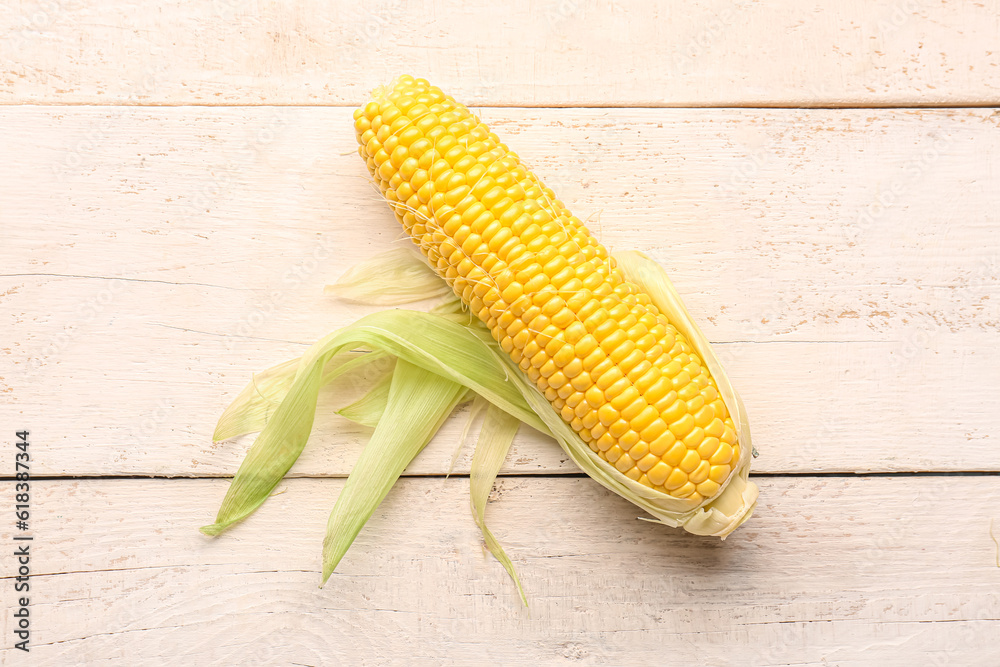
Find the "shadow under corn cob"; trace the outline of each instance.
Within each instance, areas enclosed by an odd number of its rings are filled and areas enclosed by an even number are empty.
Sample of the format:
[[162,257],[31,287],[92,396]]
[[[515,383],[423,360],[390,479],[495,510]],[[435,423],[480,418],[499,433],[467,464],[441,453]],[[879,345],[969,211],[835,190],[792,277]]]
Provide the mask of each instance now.
[[495,339],[544,394],[557,412],[594,451],[630,479],[673,496],[698,502],[716,495],[743,454],[732,420],[708,370],[687,341],[636,285],[623,279],[607,251],[565,207],[473,113],[423,80],[404,76],[372,95],[374,99],[354,114],[360,154],[404,228],[435,269],[491,331]]

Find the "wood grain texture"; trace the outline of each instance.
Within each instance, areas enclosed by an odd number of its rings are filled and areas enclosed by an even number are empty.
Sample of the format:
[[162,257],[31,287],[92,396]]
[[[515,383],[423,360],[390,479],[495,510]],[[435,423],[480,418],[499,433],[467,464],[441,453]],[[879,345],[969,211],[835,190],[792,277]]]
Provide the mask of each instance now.
[[[642,248],[665,266],[729,369],[749,408],[762,471],[1000,470],[994,398],[1000,388],[1000,369],[993,353],[1000,324],[996,215],[1000,208],[1000,116],[992,110],[870,111],[858,110],[488,110],[483,115],[581,217],[604,211],[591,225],[610,248]],[[9,342],[0,347],[2,416],[35,430],[48,453],[39,459],[40,475],[139,474],[209,476],[233,474],[248,443],[210,444],[215,418],[255,372],[304,352],[308,343],[372,310],[323,297],[321,288],[354,262],[404,240],[352,149],[347,109],[8,109],[0,117],[7,128],[0,150],[19,159],[0,164],[2,230],[0,305]],[[345,475],[368,436],[325,409],[294,475]],[[573,470],[551,441],[522,433],[505,471],[523,473]],[[414,474],[445,473],[461,424],[453,424],[409,469]],[[472,452],[467,448],[455,470],[467,471]]]
[[[38,620],[31,656],[33,664],[358,664],[478,664],[487,651],[493,664],[660,664],[668,651],[671,664],[995,665],[1000,658],[995,638],[1000,629],[1000,570],[988,531],[1000,500],[995,477],[846,478],[761,479],[762,502],[754,519],[724,542],[690,535],[634,519],[635,509],[588,479],[504,479],[497,487],[487,516],[522,576],[532,608],[526,612],[504,570],[485,552],[469,511],[467,480],[405,479],[392,491],[324,589],[317,589],[320,544],[326,517],[343,480],[292,480],[252,518],[213,541],[194,530],[209,519],[227,486],[222,480],[107,480],[35,482],[32,611]],[[0,661],[15,663],[13,649],[3,646]],[[4,608],[2,621],[9,628],[11,608]]]
[[164,2],[154,12],[141,5],[73,0],[13,0],[0,17],[0,102],[8,104],[80,104],[339,105],[360,103],[371,89],[404,72],[425,75],[470,104],[513,106],[889,106],[996,104],[1000,99],[1000,3],[915,0],[821,2],[722,0],[664,3],[653,0],[516,0],[507,4],[450,0],[352,2],[348,0],[256,3],[228,0],[200,3]]

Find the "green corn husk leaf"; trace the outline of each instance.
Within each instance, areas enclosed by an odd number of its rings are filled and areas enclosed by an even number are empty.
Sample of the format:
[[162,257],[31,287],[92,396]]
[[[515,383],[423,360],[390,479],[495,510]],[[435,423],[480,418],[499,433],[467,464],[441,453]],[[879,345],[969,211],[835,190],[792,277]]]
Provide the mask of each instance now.
[[287,393],[298,367],[300,359],[295,358],[272,367],[260,373],[255,374],[247,385],[227,408],[220,417],[212,437],[214,442],[221,442],[248,433],[260,431]]
[[323,545],[323,565],[322,582],[326,582],[362,528],[409,463],[426,445],[466,393],[466,387],[400,359],[393,373],[384,414],[351,473],[330,515]]
[[[279,364],[256,375],[227,408],[220,418],[213,436],[213,442],[220,442],[243,435],[263,430],[274,411],[287,394],[296,376],[301,358],[297,358]],[[328,365],[320,382],[320,387],[325,386],[342,375],[386,359],[389,355],[382,352],[365,352],[361,353],[346,353]]]
[[364,426],[375,428],[381,419],[388,403],[390,385],[394,374],[386,371],[376,382],[365,395],[353,403],[336,412],[342,416]]
[[459,456],[477,417],[491,404],[480,396],[475,395],[467,420],[451,458],[449,464],[445,478],[450,477]]
[[475,451],[470,474],[470,497],[475,520],[482,533],[486,545],[490,552],[503,566],[514,582],[524,605],[528,606],[527,598],[513,564],[493,534],[486,525],[485,512],[489,495],[501,467],[506,457],[520,424],[518,420],[490,404],[487,410]]
[[448,285],[437,276],[412,244],[408,242],[405,246],[397,247],[368,259],[352,267],[334,284],[325,286],[325,294],[347,300],[374,305],[399,305],[429,298],[442,297],[452,292]]
[[300,455],[312,428],[318,393],[324,379],[323,370],[338,353],[360,347],[388,353],[469,388],[517,418],[537,428],[544,428],[540,420],[528,407],[519,391],[507,381],[507,372],[500,365],[482,363],[493,355],[481,338],[466,327],[446,317],[412,311],[393,310],[374,313],[316,343],[300,361],[292,385],[252,446],[236,474],[213,524],[201,528],[206,534],[215,535],[252,513],[262,503]]

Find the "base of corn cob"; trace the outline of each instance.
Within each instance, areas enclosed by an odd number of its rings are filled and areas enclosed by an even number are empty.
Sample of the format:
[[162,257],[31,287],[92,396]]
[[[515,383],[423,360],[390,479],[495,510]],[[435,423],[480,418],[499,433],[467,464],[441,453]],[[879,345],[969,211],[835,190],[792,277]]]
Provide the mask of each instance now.
[[624,279],[604,247],[477,117],[424,80],[405,76],[373,94],[373,99],[354,114],[360,153],[397,218],[432,266],[490,330],[495,340],[551,403],[552,407],[594,453],[630,481],[696,506],[720,493],[744,457],[736,427],[711,372],[687,339],[636,284]]

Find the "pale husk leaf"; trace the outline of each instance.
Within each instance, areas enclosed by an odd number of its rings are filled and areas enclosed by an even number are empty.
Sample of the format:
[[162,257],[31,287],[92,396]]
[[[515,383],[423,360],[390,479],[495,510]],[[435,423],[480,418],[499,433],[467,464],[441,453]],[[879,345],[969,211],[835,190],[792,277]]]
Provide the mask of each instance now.
[[249,451],[235,476],[219,511],[215,523],[201,528],[204,533],[214,535],[253,512],[266,498],[302,452],[312,427],[318,393],[324,378],[323,370],[338,353],[360,347],[390,354],[469,388],[519,419],[540,428],[540,420],[528,407],[519,391],[508,382],[506,370],[496,364],[482,363],[493,355],[480,336],[468,328],[446,317],[413,311],[391,310],[374,313],[316,343],[301,359],[289,389]]
[[527,598],[513,564],[496,538],[486,525],[485,514],[488,498],[496,478],[505,460],[513,439],[520,425],[520,421],[491,404],[487,410],[474,454],[470,476],[470,497],[475,519],[483,535],[484,541],[491,554],[501,563],[515,583],[523,603],[527,606]]
[[451,474],[471,431],[473,425],[478,416],[491,404],[485,399],[475,394],[463,430],[457,442],[446,473],[446,478],[450,477]]
[[376,382],[360,399],[337,411],[338,414],[359,424],[372,428],[377,426],[383,415],[388,402],[389,390],[393,375],[390,371],[379,378]]
[[326,582],[355,539],[358,533],[410,462],[426,445],[467,392],[464,386],[400,359],[392,375],[384,414],[354,467],[330,515],[323,545],[323,563],[322,582]]
[[[287,394],[296,376],[301,358],[296,358],[277,365],[255,375],[247,385],[226,409],[218,421],[212,441],[219,442],[243,435],[263,430],[274,411]],[[343,353],[326,365],[320,386],[325,386],[343,374],[360,369],[386,359],[388,355],[382,352]]]
[[436,275],[413,245],[408,242],[383,253],[376,255],[353,266],[333,284],[325,287],[325,294],[351,301],[375,305],[399,305],[429,298],[444,296],[452,291],[447,284]]

